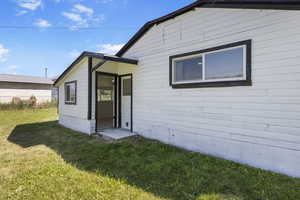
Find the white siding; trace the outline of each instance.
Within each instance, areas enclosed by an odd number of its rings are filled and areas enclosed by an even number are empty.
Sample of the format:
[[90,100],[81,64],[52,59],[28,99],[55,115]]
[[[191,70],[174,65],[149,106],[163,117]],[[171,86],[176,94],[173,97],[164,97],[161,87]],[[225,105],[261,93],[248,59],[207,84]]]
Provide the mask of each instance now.
[[44,102],[51,101],[52,94],[51,85],[36,84],[26,83],[0,83],[0,103],[9,103],[11,102],[13,97],[18,97],[22,99],[23,100],[28,100],[31,96],[35,96],[37,98],[37,102],[40,103]]
[[[148,31],[124,56],[139,59],[139,65],[133,75],[133,102],[134,131],[144,136],[157,139],[174,145],[244,163],[254,166],[300,177],[300,65],[300,11],[228,9],[200,8],[155,26]],[[169,56],[173,55],[222,45],[252,38],[252,76],[253,86],[216,88],[178,89],[172,89],[169,85]]]
[[23,100],[28,100],[31,96],[35,96],[37,100],[38,103],[46,102],[50,102],[52,98],[51,97],[52,92],[51,92],[50,88],[49,90],[44,90],[26,89],[0,89],[0,102],[3,103],[9,103],[11,102],[13,97],[18,97],[22,99]]
[[[73,68],[64,79],[59,82],[59,123],[69,128],[89,134],[93,132],[93,126],[91,126],[92,122],[87,119],[88,115],[88,65],[87,58],[85,58]],[[65,104],[65,98],[64,83],[70,81],[77,81],[77,96],[76,105],[71,105]]]

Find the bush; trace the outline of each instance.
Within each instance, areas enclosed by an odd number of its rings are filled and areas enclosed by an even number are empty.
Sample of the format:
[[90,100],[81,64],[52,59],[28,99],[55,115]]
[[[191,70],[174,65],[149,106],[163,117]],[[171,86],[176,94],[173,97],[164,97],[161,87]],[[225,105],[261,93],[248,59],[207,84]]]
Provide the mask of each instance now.
[[39,103],[37,103],[37,99],[35,96],[31,96],[28,100],[22,100],[21,98],[17,97],[13,97],[11,102],[9,103],[0,103],[0,110],[14,110],[31,109],[41,109],[55,107],[57,106],[57,102],[55,101]]
[[20,104],[22,100],[21,99],[20,97],[13,97],[11,103],[12,104],[16,104],[14,105]]
[[36,109],[42,109],[46,108],[57,107],[57,102],[56,101],[52,101],[50,102],[46,102],[40,103],[35,106]]
[[33,108],[34,107],[36,106],[37,102],[37,100],[35,96],[31,96],[28,101],[29,107]]

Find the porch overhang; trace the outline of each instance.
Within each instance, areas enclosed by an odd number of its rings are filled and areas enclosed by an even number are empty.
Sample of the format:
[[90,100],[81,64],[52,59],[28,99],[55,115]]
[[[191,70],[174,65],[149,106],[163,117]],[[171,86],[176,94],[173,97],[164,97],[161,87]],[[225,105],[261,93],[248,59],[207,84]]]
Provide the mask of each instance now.
[[[99,58],[100,62],[99,63],[94,66],[93,65],[92,72],[93,72],[100,68],[102,65],[109,61],[111,62],[127,64],[136,65],[138,64],[138,60],[137,60],[126,58],[110,55],[102,54],[102,57],[99,56],[95,57],[98,61]],[[93,55],[92,57],[94,57]]]
[[92,68],[88,71],[91,71],[92,72],[96,70],[101,66],[108,61],[114,62],[117,63],[121,63],[133,65],[137,65],[138,64],[138,60],[127,58],[111,55],[106,55],[108,54],[89,52],[85,51],[60,75],[54,83],[54,86],[56,86],[58,82],[64,78],[81,60],[87,57],[91,59],[89,60],[93,60],[93,58],[98,61],[97,64],[94,65],[92,61],[91,65],[88,66]]

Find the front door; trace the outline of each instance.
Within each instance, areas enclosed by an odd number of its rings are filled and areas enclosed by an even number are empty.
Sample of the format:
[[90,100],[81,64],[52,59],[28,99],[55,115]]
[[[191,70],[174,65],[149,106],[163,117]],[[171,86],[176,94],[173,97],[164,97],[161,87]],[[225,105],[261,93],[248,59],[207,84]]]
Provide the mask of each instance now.
[[119,80],[120,82],[120,94],[121,112],[120,125],[122,129],[127,129],[132,131],[132,75],[124,75],[126,76],[121,76]]
[[116,80],[116,76],[108,74],[105,74],[99,73],[97,79],[97,129],[100,130],[111,128],[115,128],[116,113],[115,104],[116,104],[115,100]]

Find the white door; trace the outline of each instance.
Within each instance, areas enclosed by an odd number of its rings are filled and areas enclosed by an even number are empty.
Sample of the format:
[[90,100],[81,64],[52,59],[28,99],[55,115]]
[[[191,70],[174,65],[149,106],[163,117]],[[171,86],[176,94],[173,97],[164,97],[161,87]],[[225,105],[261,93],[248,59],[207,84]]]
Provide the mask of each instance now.
[[130,76],[124,76],[120,78],[121,84],[121,128],[131,130],[132,110],[132,87],[132,77]]

